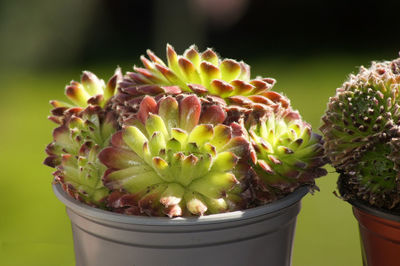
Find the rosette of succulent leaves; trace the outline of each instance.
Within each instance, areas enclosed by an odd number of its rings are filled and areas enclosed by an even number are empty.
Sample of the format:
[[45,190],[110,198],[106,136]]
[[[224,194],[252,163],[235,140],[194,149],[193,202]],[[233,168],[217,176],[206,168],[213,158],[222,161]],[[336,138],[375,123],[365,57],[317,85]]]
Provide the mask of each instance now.
[[361,67],[358,74],[350,76],[348,80],[336,91],[336,95],[330,98],[327,110],[323,118],[323,124],[321,130],[325,137],[325,150],[332,164],[340,174],[338,181],[339,192],[345,200],[362,200],[376,207],[390,210],[396,212],[400,212],[400,114],[399,105],[400,71],[400,58],[392,61],[373,62],[370,68]]
[[58,101],[50,101],[54,108],[49,119],[59,125],[53,132],[53,140],[46,148],[47,157],[44,162],[47,165],[56,169],[54,173],[56,183],[60,183],[65,191],[73,197],[92,206],[105,207],[105,201],[110,191],[104,186],[101,180],[106,168],[98,159],[98,153],[105,147],[109,145],[112,134],[118,129],[118,125],[114,111],[107,107],[108,100],[113,96],[116,91],[118,82],[123,78],[119,68],[106,84],[93,73],[86,71],[82,73],[81,82],[72,81],[64,90],[71,103],[67,103]]
[[239,132],[235,132],[234,127],[221,124],[225,120],[226,114],[222,108],[203,108],[200,99],[195,95],[184,95],[180,97],[165,96],[158,100],[150,96],[146,96],[141,102],[135,125],[126,126],[112,137],[112,147],[107,147],[100,153],[99,158],[109,169],[105,174],[103,181],[108,188],[114,191],[109,200],[109,207],[119,212],[139,215],[143,213],[153,216],[167,215],[171,217],[180,216],[211,214],[241,209],[246,207],[248,203],[243,193],[246,189],[247,168],[240,165],[239,160],[249,153],[249,142]]
[[[303,185],[315,188],[315,178],[326,175],[326,170],[321,168],[326,162],[321,137],[313,132],[310,125],[302,120],[300,114],[292,109],[288,98],[272,90],[275,80],[271,78],[250,78],[250,68],[247,64],[230,59],[221,59],[211,48],[201,53],[193,46],[186,50],[182,56],[177,54],[171,45],[167,45],[167,64],[150,51],[146,51],[149,57],[140,57],[144,67],[134,67],[134,71],[126,74],[111,102],[123,128],[123,133],[118,133],[115,147],[106,149],[100,158],[110,169],[104,179],[108,187],[119,192],[114,194],[111,201],[113,206],[122,212],[159,214],[164,213],[171,216],[191,214],[207,214],[251,207],[267,203],[283,197]],[[211,196],[195,190],[196,207],[194,210],[187,192],[193,190],[188,183],[176,183],[175,189],[179,189],[179,194],[173,196],[173,205],[168,198],[172,190],[167,187],[142,184],[142,189],[151,187],[154,191],[150,189],[138,191],[128,189],[123,187],[124,182],[134,182],[135,168],[123,171],[129,165],[114,165],[109,161],[119,161],[115,158],[124,157],[128,150],[152,168],[151,175],[159,178],[153,182],[160,182],[161,171],[156,167],[165,167],[162,171],[165,175],[180,178],[178,174],[169,172],[177,168],[176,164],[189,164],[189,157],[194,145],[202,151],[193,153],[196,159],[192,160],[192,169],[203,160],[198,158],[211,157],[213,162],[219,155],[220,149],[215,146],[215,154],[201,155],[209,145],[213,146],[213,135],[223,125],[227,126],[230,138],[242,137],[249,143],[247,152],[233,153],[238,163],[230,169],[239,183],[218,191],[218,186],[210,184],[218,193]],[[163,116],[188,107],[195,109],[183,112],[188,114],[199,113],[200,120],[193,119],[195,127],[174,129],[179,123],[175,122],[169,125],[170,118]],[[154,153],[149,147],[154,133],[144,126],[149,122],[145,119],[164,121],[159,123],[164,132],[155,134],[163,146]],[[136,150],[128,143],[130,139],[141,139],[139,147],[148,149],[147,159],[143,158],[145,150]],[[181,106],[185,99],[197,99],[200,103],[201,111],[197,102],[191,106]],[[188,176],[187,182],[192,178],[196,185],[209,179]],[[168,143],[172,138],[181,143],[172,149]],[[175,135],[181,131],[185,133],[182,141]],[[211,163],[206,169],[216,171],[217,167]],[[162,102],[164,115],[159,114]],[[179,154],[180,157],[171,157],[170,153]],[[235,205],[232,200],[232,194],[237,198]],[[190,137],[196,133],[199,143],[196,138]],[[149,210],[149,201],[154,203]],[[177,166],[183,172],[184,166]],[[152,113],[150,119],[146,113]],[[161,182],[170,182],[167,178]],[[178,119],[185,119],[180,114]],[[158,155],[163,160],[155,159]],[[171,121],[179,121],[175,118]]]
[[[117,73],[106,86],[102,85],[103,93],[91,93],[83,86],[84,92],[79,91],[79,101],[73,98],[75,104],[101,110],[97,126],[88,127],[82,110],[75,112],[75,108],[57,102],[51,119],[61,123],[62,138],[55,133],[54,142],[49,146],[47,164],[57,167],[56,180],[64,184],[64,188],[77,198],[85,198],[86,202],[125,214],[175,217],[180,216],[203,215],[244,209],[261,205],[281,198],[301,186],[308,186],[311,190],[315,188],[315,178],[325,175],[326,171],[321,168],[326,162],[322,140],[290,105],[290,101],[284,96],[272,90],[275,80],[271,78],[250,78],[250,68],[247,64],[230,59],[221,59],[211,48],[201,53],[192,45],[182,56],[177,54],[171,45],[167,45],[167,64],[148,50],[149,59],[141,57],[144,68],[134,67],[134,72],[127,72],[123,78]],[[89,141],[98,147],[92,157],[83,155],[76,149],[70,148],[70,140],[80,139],[82,145]],[[97,169],[96,173],[85,174],[79,160],[80,157],[88,158],[84,161],[88,169]],[[109,128],[108,134],[101,134],[102,138],[95,138],[91,133],[104,127]],[[84,126],[77,127],[71,116],[80,118]],[[105,192],[100,196],[87,196],[97,190]],[[94,175],[98,182],[90,181]],[[69,98],[72,90],[67,88]],[[66,175],[71,176],[66,184]]]

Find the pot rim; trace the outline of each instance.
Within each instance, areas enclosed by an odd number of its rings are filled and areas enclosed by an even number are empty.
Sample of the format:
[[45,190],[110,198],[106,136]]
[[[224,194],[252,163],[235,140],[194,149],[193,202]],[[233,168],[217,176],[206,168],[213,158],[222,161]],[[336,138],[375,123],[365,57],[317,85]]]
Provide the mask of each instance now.
[[240,211],[236,211],[217,214],[214,214],[197,217],[178,217],[174,218],[162,217],[154,217],[138,216],[121,214],[92,207],[76,200],[67,194],[62,188],[60,184],[52,184],[53,190],[57,198],[69,208],[83,216],[90,218],[105,220],[105,221],[139,225],[175,226],[199,224],[199,225],[229,222],[237,220],[243,220],[250,219],[267,214],[273,213],[290,206],[301,200],[309,191],[309,186],[301,186],[287,196],[272,203],[261,206]]
[[400,222],[400,215],[396,215],[385,210],[374,207],[360,200],[356,199],[348,199],[347,201],[352,205],[357,208],[363,211],[380,218],[386,219],[391,221]]

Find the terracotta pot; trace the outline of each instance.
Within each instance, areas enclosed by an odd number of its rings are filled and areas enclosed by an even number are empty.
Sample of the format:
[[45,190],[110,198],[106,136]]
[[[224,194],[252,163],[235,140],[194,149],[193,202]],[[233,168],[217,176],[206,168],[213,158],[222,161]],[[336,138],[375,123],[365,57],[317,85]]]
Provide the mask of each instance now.
[[400,266],[400,217],[366,205],[359,201],[352,201],[350,202],[353,206],[353,212],[359,223],[359,228],[361,240],[361,245],[363,261],[364,266]]
[[68,214],[71,220],[74,240],[74,247],[77,266],[154,266],[158,265],[167,266],[256,266],[291,266],[291,258],[296,219],[299,212],[302,197],[308,193],[308,187],[302,187],[282,199],[267,205],[247,210],[211,215],[195,218],[177,218],[171,219],[163,217],[144,217],[123,215],[94,208],[76,201],[66,194],[59,185],[53,185],[54,193],[66,206]]

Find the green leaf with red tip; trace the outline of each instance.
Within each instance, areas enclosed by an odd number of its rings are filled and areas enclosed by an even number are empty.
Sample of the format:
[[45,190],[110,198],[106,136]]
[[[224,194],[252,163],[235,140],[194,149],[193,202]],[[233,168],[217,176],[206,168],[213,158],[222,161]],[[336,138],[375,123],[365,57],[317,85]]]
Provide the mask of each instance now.
[[238,181],[232,173],[216,172],[211,172],[204,177],[195,180],[191,183],[189,187],[190,189],[199,193],[209,198],[220,198],[226,195],[227,191],[231,190],[234,186],[238,184]]
[[171,70],[179,77],[182,75],[180,66],[179,66],[177,53],[176,53],[174,49],[171,45],[167,44],[167,53],[168,65]]
[[161,117],[165,124],[167,128],[169,133],[170,133],[172,128],[174,128],[178,127],[179,121],[179,105],[175,98],[168,96],[168,97],[161,99],[159,103],[158,114]]
[[168,164],[165,160],[157,156],[155,158],[154,156],[152,161],[153,163],[153,167],[154,169],[162,171],[168,168],[169,165]]
[[155,64],[155,65],[157,69],[165,78],[167,80],[171,83],[170,84],[176,85],[180,86],[181,89],[185,91],[187,91],[189,90],[186,84],[181,80],[177,74],[167,67],[159,65],[160,64]]
[[201,79],[200,75],[195,66],[191,61],[185,58],[181,57],[178,62],[182,73],[184,76],[186,80],[190,80],[191,83],[197,84],[201,84]]
[[165,66],[164,62],[152,52],[152,51],[148,49],[146,52],[147,52],[147,54],[151,60],[155,63],[157,63],[161,65]]
[[218,67],[217,67],[212,64],[205,61],[203,61],[200,65],[200,72],[202,83],[205,87],[209,88],[210,85],[212,80],[221,78],[221,73]]
[[134,166],[140,165],[144,163],[144,161],[133,152],[128,150],[123,149],[114,147],[107,147],[101,151],[98,156],[99,156],[99,160],[105,165],[110,168],[121,169],[128,168]]
[[224,146],[223,146],[220,152],[224,151],[228,151],[232,152],[237,156],[242,157],[248,154],[250,150],[250,144],[244,137],[238,136],[240,137],[235,137],[230,140],[231,141]]
[[214,65],[214,66],[218,66],[219,64],[219,60],[218,56],[212,49],[208,48],[207,50],[202,53],[201,58],[201,59],[210,63]]
[[230,96],[233,92],[234,91],[234,87],[227,82],[220,80],[216,79],[211,81],[209,90],[211,94],[215,94],[225,98],[226,97]]
[[170,168],[170,170],[169,168],[171,174],[170,175],[176,178],[177,181],[181,172],[181,168],[182,162],[185,158],[185,155],[181,152],[176,152],[178,153],[174,153],[170,159],[170,164],[169,162]]
[[141,57],[140,55],[140,59],[145,67],[147,69],[154,73],[155,70],[156,72],[156,69],[154,63],[146,58],[146,57],[142,55]]
[[118,84],[123,78],[123,76],[120,68],[119,67],[115,70],[114,74],[109,80],[104,90],[104,99],[107,101],[109,99],[116,93]]
[[213,157],[208,153],[205,154],[199,157],[199,159],[196,165],[196,171],[194,174],[192,179],[194,180],[198,178],[200,178],[204,176],[209,172],[210,172],[211,165],[215,162],[213,162]]
[[256,88],[251,92],[254,94],[258,94],[265,91],[265,90],[269,89],[269,87],[267,83],[261,80],[257,79],[248,82]]
[[188,186],[192,181],[196,174],[197,167],[196,166],[199,160],[195,155],[191,154],[187,156],[182,160],[181,161],[181,171],[179,175],[176,179],[179,183],[185,186]]
[[194,128],[190,133],[188,138],[188,142],[193,142],[200,146],[205,145],[203,144],[210,141],[210,140],[213,136],[214,135],[213,126],[209,124],[202,124],[194,127]]
[[139,193],[145,190],[150,186],[156,184],[162,183],[164,182],[152,168],[146,165],[140,165],[111,172],[104,177],[104,182],[106,186],[115,189],[120,189],[122,188],[128,192],[134,194]]
[[55,129],[54,128],[53,135],[55,145],[54,149],[56,149],[58,153],[59,152],[63,151],[66,153],[73,153],[71,154],[77,153],[79,148],[79,144],[75,142],[74,141],[70,136],[70,132],[67,127],[63,126],[62,126]]
[[[168,79],[160,72],[154,72],[147,69],[134,66],[134,71],[136,71],[138,75],[134,73],[129,73],[130,77],[139,82],[139,84],[144,83],[153,83],[162,85],[164,84],[168,84]],[[161,69],[164,66],[160,66]]]
[[82,77],[81,78],[81,82],[86,92],[90,95],[92,95],[103,94],[103,90],[105,86],[104,81],[99,79],[96,75],[91,72],[87,71],[83,71]]
[[224,172],[232,170],[236,165],[239,159],[236,155],[231,152],[221,152],[223,153],[218,153],[218,154],[213,163],[212,167],[210,171],[215,171]]
[[82,85],[78,84],[79,85],[72,85],[66,86],[65,91],[66,95],[74,104],[79,106],[86,107],[87,105],[87,100],[91,97],[84,89]]
[[169,140],[168,140],[166,145],[166,149],[169,150],[171,150],[173,152],[177,152],[181,150],[182,150],[182,146],[180,142],[177,140],[173,138]]
[[186,132],[183,130],[178,128],[175,128],[171,129],[171,137],[178,141],[179,142],[185,147],[186,147],[187,140],[188,136]]
[[144,134],[137,128],[133,126],[128,126],[123,130],[123,134],[122,137],[125,143],[137,154],[141,157],[143,158],[144,156],[144,152],[143,150],[144,144],[148,142],[148,140]]
[[184,52],[184,56],[193,63],[194,67],[198,70],[201,62],[201,58],[195,46],[193,44],[192,46],[191,46]]
[[145,125],[148,136],[152,136],[154,132],[160,132],[163,136],[165,139],[169,138],[169,134],[165,124],[164,123],[163,119],[160,116],[150,113],[146,121]]
[[158,156],[161,150],[166,148],[166,143],[165,138],[161,132],[157,131],[155,132],[154,132],[150,139],[149,143],[150,153],[154,156]]
[[255,88],[254,86],[247,82],[240,80],[234,80],[230,83],[234,88],[234,93],[238,95],[249,95]]
[[240,64],[234,60],[230,59],[226,59],[221,62],[220,67],[221,73],[221,77],[224,81],[229,82],[236,79],[240,75],[241,69]]
[[217,150],[221,150],[231,139],[232,135],[232,131],[230,127],[225,125],[219,124],[214,127],[214,134],[213,138],[210,142]]

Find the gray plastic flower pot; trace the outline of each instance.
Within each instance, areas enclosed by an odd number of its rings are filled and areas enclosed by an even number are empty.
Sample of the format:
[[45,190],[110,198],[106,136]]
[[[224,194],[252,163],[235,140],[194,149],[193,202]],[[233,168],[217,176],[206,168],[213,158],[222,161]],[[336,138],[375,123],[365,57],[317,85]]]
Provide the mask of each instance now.
[[94,208],[78,202],[65,193],[59,185],[53,185],[54,193],[65,205],[72,224],[76,266],[237,266],[284,266],[291,265],[291,256],[297,215],[300,210],[302,197],[308,193],[308,187],[302,187],[277,202],[248,210],[190,218],[144,217],[123,215]]

